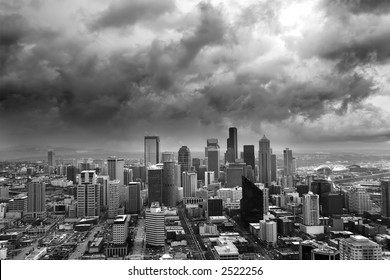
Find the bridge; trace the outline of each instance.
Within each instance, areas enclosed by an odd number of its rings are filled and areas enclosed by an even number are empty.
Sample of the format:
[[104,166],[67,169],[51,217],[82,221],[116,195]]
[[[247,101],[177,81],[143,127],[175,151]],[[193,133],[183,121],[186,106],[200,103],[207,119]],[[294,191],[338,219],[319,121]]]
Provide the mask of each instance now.
[[382,173],[369,175],[356,177],[351,178],[337,179],[332,181],[336,184],[338,184],[350,182],[354,182],[363,180],[368,179],[373,179],[386,177],[390,177],[390,172],[385,172],[387,173]]

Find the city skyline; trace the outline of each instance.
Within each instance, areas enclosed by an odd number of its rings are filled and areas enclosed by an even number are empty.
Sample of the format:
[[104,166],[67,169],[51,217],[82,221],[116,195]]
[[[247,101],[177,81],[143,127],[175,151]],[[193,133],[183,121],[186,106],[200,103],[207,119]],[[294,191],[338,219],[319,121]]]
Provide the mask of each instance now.
[[13,2],[1,1],[0,60],[0,128],[2,132],[0,152],[10,152],[27,147],[67,147],[71,149],[96,149],[128,151],[142,151],[142,138],[146,135],[160,135],[163,150],[174,151],[186,144],[192,151],[201,151],[205,138],[219,138],[224,153],[228,127],[237,127],[239,135],[239,150],[244,145],[254,145],[264,133],[272,141],[274,149],[281,150],[288,144],[294,151],[307,150],[381,150],[389,148],[390,124],[388,75],[390,71],[387,49],[390,3],[383,1],[248,1],[239,4],[234,1],[164,1],[142,0],[101,2],[81,1],[51,2],[23,0]]

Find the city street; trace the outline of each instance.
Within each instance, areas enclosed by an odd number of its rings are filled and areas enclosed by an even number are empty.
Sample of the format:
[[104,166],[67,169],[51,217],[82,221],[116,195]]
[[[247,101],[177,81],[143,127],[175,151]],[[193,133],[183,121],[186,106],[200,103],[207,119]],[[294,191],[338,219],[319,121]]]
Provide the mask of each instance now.
[[101,226],[95,226],[90,232],[90,233],[87,239],[83,242],[78,244],[76,249],[75,250],[69,257],[70,260],[73,260],[78,259],[83,256],[85,252],[88,248],[88,242],[93,240],[94,239],[94,235],[99,231],[102,230]]

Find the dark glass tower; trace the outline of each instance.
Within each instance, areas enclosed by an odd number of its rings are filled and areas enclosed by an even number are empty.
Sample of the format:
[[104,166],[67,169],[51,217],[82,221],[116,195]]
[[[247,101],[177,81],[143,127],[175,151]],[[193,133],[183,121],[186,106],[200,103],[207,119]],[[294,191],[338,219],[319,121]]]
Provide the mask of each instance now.
[[245,145],[243,146],[244,154],[244,161],[246,165],[250,165],[254,171],[255,169],[255,150],[254,145]]
[[229,150],[229,148],[233,149],[234,153],[234,160],[238,158],[238,151],[237,132],[237,128],[235,127],[230,127],[229,130],[229,137],[227,141],[227,150]]
[[187,146],[183,146],[179,149],[178,154],[178,162],[181,166],[181,172],[186,171],[190,171],[191,169],[191,154],[190,150]]
[[263,210],[263,191],[256,186],[256,185],[249,181],[246,177],[242,176],[242,198],[240,202],[241,221],[246,225],[250,223],[257,223],[262,220],[264,215]]

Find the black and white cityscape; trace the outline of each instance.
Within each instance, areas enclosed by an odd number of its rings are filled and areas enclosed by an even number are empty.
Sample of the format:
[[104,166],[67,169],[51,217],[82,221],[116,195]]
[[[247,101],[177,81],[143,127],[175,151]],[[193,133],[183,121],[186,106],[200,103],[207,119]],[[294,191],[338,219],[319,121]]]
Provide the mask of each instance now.
[[0,0],[0,260],[390,260],[390,20],[390,1],[350,0],[250,0],[246,1],[188,0],[71,0],[67,1],[17,0]]

